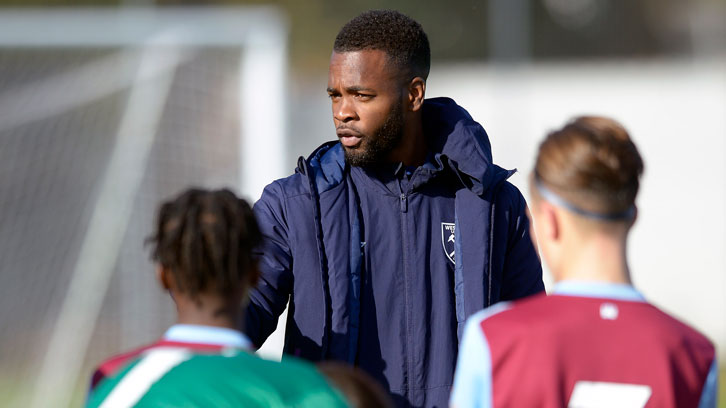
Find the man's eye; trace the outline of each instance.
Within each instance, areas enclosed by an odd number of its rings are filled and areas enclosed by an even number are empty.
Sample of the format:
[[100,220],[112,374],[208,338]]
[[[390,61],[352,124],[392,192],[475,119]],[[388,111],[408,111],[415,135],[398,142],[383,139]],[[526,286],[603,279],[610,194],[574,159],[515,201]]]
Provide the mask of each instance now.
[[356,94],[356,97],[363,100],[368,100],[372,98],[373,98],[374,95],[364,94]]

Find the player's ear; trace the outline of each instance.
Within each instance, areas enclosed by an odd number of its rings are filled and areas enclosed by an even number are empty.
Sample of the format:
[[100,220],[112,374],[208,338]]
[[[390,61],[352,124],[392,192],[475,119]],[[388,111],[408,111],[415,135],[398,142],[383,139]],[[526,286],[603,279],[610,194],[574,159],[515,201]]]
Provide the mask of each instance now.
[[542,201],[540,204],[541,221],[542,223],[541,230],[545,236],[543,238],[553,242],[560,240],[561,236],[561,219],[556,208],[546,201]]
[[170,280],[171,281],[170,271],[166,268],[159,264],[156,267],[156,276],[157,280],[162,287],[166,290],[171,290]]
[[415,77],[409,82],[408,89],[408,101],[411,111],[419,111],[423,105],[425,94],[426,84],[424,79],[420,77]]

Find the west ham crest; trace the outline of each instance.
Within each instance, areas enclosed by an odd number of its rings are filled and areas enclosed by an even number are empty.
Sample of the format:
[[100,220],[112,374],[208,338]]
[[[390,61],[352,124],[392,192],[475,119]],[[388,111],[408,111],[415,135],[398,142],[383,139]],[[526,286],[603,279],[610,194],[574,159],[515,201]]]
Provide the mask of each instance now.
[[447,257],[451,262],[455,264],[455,223],[446,223],[442,222],[441,225],[442,243],[443,249]]

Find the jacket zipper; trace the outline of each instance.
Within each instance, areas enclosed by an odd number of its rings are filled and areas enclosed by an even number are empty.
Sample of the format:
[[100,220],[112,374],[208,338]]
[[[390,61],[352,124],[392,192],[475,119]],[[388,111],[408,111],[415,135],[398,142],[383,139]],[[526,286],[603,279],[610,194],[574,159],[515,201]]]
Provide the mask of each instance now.
[[401,233],[402,255],[404,286],[404,311],[405,317],[406,343],[406,394],[408,401],[412,401],[413,367],[413,357],[411,338],[412,340],[411,325],[411,308],[409,302],[409,279],[408,257],[407,212],[408,208],[407,195],[403,190],[399,179],[398,184],[400,194],[399,199],[401,215]]
[[494,236],[495,207],[495,198],[492,202],[491,207],[490,221],[489,248],[489,252],[488,259],[489,257],[488,268],[488,280],[487,297],[486,301],[485,308],[492,305],[492,262],[494,242],[493,240]]

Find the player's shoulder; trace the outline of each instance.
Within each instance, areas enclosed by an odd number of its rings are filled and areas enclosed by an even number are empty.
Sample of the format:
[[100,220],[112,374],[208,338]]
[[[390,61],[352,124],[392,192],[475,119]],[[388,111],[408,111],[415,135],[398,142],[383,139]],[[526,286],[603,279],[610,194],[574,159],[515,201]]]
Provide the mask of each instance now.
[[297,387],[297,392],[289,399],[292,406],[307,407],[316,407],[320,406],[335,407],[347,407],[348,404],[340,391],[333,387],[318,369],[310,363],[293,357],[286,357],[280,364],[282,367],[283,373],[292,383],[285,385],[290,388]]
[[[134,368],[143,367],[135,376],[152,382],[142,387],[136,406],[188,406],[193,400],[195,406],[248,406],[345,407],[345,400],[311,366],[303,363],[281,363],[262,359],[248,351],[237,349],[222,349],[217,352],[162,347],[150,349],[102,384],[92,393],[89,406],[96,406],[104,401]],[[167,369],[160,377],[150,380],[146,373],[161,364]]]
[[479,311],[470,316],[468,320],[468,324],[473,325],[479,325],[483,322],[495,316],[500,315],[511,310],[511,309],[517,301],[503,301],[495,304],[489,307]]
[[201,372],[228,373],[223,376],[236,384],[245,383],[254,383],[256,389],[266,389],[276,394],[284,401],[286,406],[310,407],[315,406],[345,406],[345,402],[337,391],[329,385],[327,381],[312,364],[292,357],[285,356],[282,362],[266,360],[247,352],[242,351],[234,355],[204,356],[197,356],[186,363],[196,366],[192,368]]
[[91,389],[94,389],[103,380],[112,376],[129,363],[139,357],[145,352],[155,347],[158,343],[153,343],[122,353],[118,354],[106,359],[97,366],[92,375],[91,380]]
[[540,292],[517,300],[500,302],[475,314],[481,321],[492,322],[503,320],[527,318],[534,316],[532,312],[551,307],[551,298],[544,292]]
[[549,325],[553,323],[548,317],[555,313],[558,306],[556,300],[543,292],[513,301],[500,302],[472,316],[472,320],[484,330],[488,336],[491,334],[502,334],[506,333],[509,337],[527,333],[533,330],[539,325],[544,324]]
[[306,386],[311,387],[317,387],[328,388],[328,383],[314,365],[309,362],[290,356],[284,356],[281,362],[271,361],[258,358],[258,364],[267,369],[269,374],[277,378],[278,375],[285,377],[285,381],[308,383]]
[[243,376],[247,373],[253,373],[258,379],[266,381],[275,388],[288,388],[292,387],[309,389],[316,387],[328,388],[327,382],[313,364],[290,356],[284,356],[281,362],[264,359],[247,351],[240,350],[235,352],[214,354],[196,354],[184,364],[206,372],[227,371],[238,373]]
[[105,360],[97,366],[92,375],[91,382],[91,389],[95,388],[101,381],[114,375],[133,361],[137,360],[146,354],[160,348],[166,349],[170,348],[179,349],[185,349],[200,352],[215,352],[220,349],[220,346],[211,344],[181,342],[169,341],[162,339],[157,342],[142,346],[120,354],[115,355]]
[[649,304],[652,310],[652,314],[654,318],[649,319],[650,324],[656,327],[662,334],[660,336],[664,339],[670,338],[676,348],[686,347],[695,352],[702,353],[707,356],[710,355],[715,355],[715,348],[712,342],[703,334],[698,330],[687,323],[653,305]]

